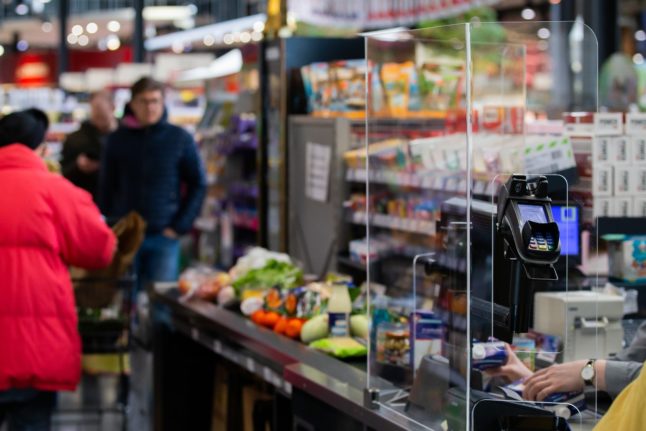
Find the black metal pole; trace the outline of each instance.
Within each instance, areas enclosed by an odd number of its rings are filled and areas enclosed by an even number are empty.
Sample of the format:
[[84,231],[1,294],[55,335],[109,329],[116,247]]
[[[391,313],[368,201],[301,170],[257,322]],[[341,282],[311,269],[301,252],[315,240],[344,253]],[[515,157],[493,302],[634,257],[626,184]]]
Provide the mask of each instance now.
[[63,73],[67,72],[68,68],[69,49],[67,43],[67,33],[69,9],[69,0],[59,0],[58,4],[59,26],[59,37],[58,60],[58,79],[60,84],[60,78]]
[[144,0],[133,0],[133,6],[135,11],[134,30],[133,36],[134,58],[135,62],[139,63],[143,63],[145,59],[144,36],[144,23],[143,14]]

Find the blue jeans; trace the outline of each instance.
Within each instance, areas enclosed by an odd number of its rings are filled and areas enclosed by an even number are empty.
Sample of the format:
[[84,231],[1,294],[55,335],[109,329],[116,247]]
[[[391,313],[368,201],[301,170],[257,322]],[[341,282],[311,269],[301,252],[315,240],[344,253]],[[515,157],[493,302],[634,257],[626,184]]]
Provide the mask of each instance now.
[[8,422],[8,431],[49,431],[51,427],[51,417],[56,401],[56,392],[42,391],[30,389],[12,389],[5,391],[0,391],[0,428],[6,419]]
[[137,273],[138,285],[137,291],[140,292],[145,290],[151,282],[177,281],[179,274],[179,261],[180,251],[179,240],[169,238],[161,234],[152,234],[146,236],[137,255],[135,264]]

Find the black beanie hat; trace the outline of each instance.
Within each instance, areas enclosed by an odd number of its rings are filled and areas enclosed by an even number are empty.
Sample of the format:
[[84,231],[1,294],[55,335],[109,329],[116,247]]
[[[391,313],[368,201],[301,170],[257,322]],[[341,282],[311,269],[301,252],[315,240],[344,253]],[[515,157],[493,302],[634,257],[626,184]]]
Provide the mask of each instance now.
[[19,143],[27,146],[32,149],[36,149],[43,142],[49,125],[49,121],[46,114],[40,110],[35,108],[31,108],[26,110],[13,113],[6,116],[0,119],[0,147],[15,143]]

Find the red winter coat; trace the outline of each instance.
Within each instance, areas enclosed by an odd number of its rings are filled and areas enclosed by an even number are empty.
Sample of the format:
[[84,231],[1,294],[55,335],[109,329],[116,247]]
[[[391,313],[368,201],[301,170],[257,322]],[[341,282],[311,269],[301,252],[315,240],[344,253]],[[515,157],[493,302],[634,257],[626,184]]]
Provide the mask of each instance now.
[[62,177],[49,173],[41,159],[29,148],[19,143],[0,148],[0,391],[12,388],[33,388],[41,390],[74,390],[80,379],[81,353],[73,291],[67,265],[72,265],[96,270],[106,266],[111,262],[116,240],[112,232],[103,221],[89,194],[74,186]]

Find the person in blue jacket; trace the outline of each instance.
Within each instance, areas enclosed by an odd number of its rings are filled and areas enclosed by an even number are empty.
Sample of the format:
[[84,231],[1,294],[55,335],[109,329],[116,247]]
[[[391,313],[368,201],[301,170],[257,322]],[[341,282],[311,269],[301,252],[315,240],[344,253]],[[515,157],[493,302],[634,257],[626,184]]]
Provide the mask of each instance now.
[[177,281],[179,270],[179,237],[189,231],[202,206],[206,191],[205,172],[194,139],[186,130],[168,123],[164,103],[164,84],[144,76],[133,85],[131,100],[126,108],[120,126],[108,137],[103,152],[100,180],[99,203],[103,214],[110,220],[116,220],[135,210],[145,219],[147,226],[146,236],[137,257],[137,267],[138,285],[143,288],[153,281]]

